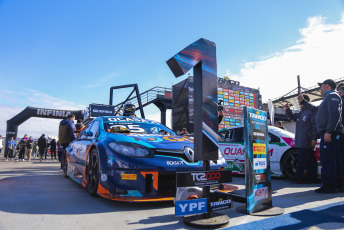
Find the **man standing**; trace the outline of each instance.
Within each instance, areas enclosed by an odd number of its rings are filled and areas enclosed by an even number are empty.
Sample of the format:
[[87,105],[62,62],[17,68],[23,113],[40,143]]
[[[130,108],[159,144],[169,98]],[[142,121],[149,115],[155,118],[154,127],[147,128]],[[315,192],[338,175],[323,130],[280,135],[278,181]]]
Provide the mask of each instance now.
[[[337,178],[337,170],[342,171],[341,165],[337,164],[337,160],[340,156],[340,145],[343,140],[343,135],[344,131],[341,114],[342,112],[342,104],[340,96],[335,92],[336,84],[332,79],[326,79],[323,83],[319,83],[321,95],[324,96],[324,99],[317,109],[316,118],[316,128],[321,137],[320,146],[320,159],[322,166],[322,170],[321,170],[323,186],[315,190],[316,193],[336,193],[338,187],[340,192],[344,192],[344,180],[341,176]],[[309,104],[300,94],[299,100],[305,107],[316,111],[316,107]]]
[[6,141],[5,150],[5,157],[7,162],[9,157],[12,162],[12,157],[14,156],[14,152],[16,147],[16,144],[13,136],[10,136],[10,139]]
[[[47,145],[47,141],[45,137],[45,134],[42,134],[40,138],[38,140],[38,144],[40,156],[40,161],[42,162],[44,154],[46,150]],[[46,160],[46,157],[45,158]]]
[[[314,146],[316,145],[317,141],[316,129],[312,129],[315,125],[315,114],[309,110],[304,108],[304,104],[300,104],[301,111],[297,113],[293,113],[288,104],[288,102],[285,107],[286,109],[286,114],[289,119],[295,121],[296,123],[295,146],[298,150],[297,159],[297,167],[295,177],[295,181],[299,183],[316,182],[317,178],[317,162],[313,152],[314,152]],[[310,99],[308,95],[303,95],[304,99],[308,102],[310,102]],[[306,169],[308,174],[306,178],[304,178],[304,173]]]
[[[338,165],[337,167],[337,178],[343,178],[344,181],[344,141],[342,141],[341,144],[340,151],[340,155],[338,160],[337,158],[337,163],[338,164],[336,165],[340,164],[339,168]],[[341,98],[342,102],[342,115],[341,113],[342,119],[342,123],[344,127],[344,111],[343,107],[344,103],[344,85],[343,83],[339,83],[341,84],[338,84],[338,88],[337,89],[338,93]],[[343,186],[341,189],[339,186],[339,190],[344,190]],[[341,171],[339,170],[338,169],[342,169]]]
[[19,160],[25,161],[25,155],[27,148],[27,142],[28,138],[26,133],[23,138],[20,140],[19,145],[20,149],[19,150],[19,159],[16,161],[21,161]]
[[29,139],[26,144],[26,154],[29,162],[30,160],[31,162],[31,158],[33,147],[33,137],[31,136],[30,135]]
[[50,143],[50,147],[51,159],[57,159],[56,156],[56,150],[57,144],[55,139],[53,139]]
[[[68,147],[70,142],[72,142],[75,138],[74,134],[75,124],[74,125],[75,116],[74,114],[70,114],[67,118],[61,121],[59,127],[59,144],[61,144],[63,148],[63,152]],[[61,157],[61,172],[65,164],[64,159],[65,157],[65,153],[63,153]]]

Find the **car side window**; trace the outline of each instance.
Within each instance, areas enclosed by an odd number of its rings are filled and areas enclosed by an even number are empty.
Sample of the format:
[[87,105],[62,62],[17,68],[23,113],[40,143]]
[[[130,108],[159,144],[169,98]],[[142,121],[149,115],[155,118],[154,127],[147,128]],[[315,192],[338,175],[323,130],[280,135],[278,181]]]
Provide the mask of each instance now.
[[244,138],[243,127],[239,127],[241,128],[236,128],[232,130],[234,131],[230,134],[232,134],[231,137],[232,142],[244,142]]
[[269,133],[269,143],[280,143],[280,138],[277,136],[271,133]]
[[98,137],[99,133],[99,121],[97,120],[95,120],[90,128],[89,132],[90,131],[94,134],[90,137],[88,138],[93,139],[94,139]]
[[84,139],[88,137],[85,135],[86,130],[87,131],[90,131],[90,127],[91,129],[92,125],[94,122],[90,122],[90,123],[86,125],[86,126],[79,135],[79,138]]

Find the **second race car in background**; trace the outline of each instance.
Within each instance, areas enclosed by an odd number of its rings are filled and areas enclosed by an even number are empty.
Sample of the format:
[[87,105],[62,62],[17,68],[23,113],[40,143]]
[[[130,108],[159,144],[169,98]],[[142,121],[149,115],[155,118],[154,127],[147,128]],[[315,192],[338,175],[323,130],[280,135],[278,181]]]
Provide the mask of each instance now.
[[[295,147],[295,134],[276,127],[268,126],[269,140],[269,149],[270,159],[271,175],[276,176],[284,176],[292,178],[295,175],[297,162],[297,150]],[[227,169],[233,170],[233,173],[245,174],[244,130],[242,125],[234,128],[220,130],[220,138],[219,147],[223,155],[227,162]],[[314,152],[317,162],[313,163],[319,165],[320,156],[319,155],[319,148]],[[320,167],[318,167],[318,172],[320,172]]]

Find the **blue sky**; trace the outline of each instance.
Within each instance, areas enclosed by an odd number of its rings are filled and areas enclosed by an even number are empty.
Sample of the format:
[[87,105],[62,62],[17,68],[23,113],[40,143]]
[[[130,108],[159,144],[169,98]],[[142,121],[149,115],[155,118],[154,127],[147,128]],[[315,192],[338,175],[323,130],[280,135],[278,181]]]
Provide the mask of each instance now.
[[[240,81],[242,85],[261,89],[264,101],[283,95],[296,87],[296,76],[301,74],[301,85],[312,86],[322,79],[344,77],[343,63],[343,27],[344,0],[266,1],[203,0],[173,1],[122,1],[48,0],[12,1],[0,0],[0,111],[0,134],[5,134],[6,121],[28,106],[56,109],[83,109],[91,103],[108,103],[110,86],[138,83],[141,93],[155,86],[170,87],[186,77],[175,78],[165,62],[184,47],[202,37],[217,43],[218,77],[227,76]],[[35,118],[29,120],[19,127],[19,135],[26,133],[36,136],[44,132],[49,135],[57,135],[57,121]],[[157,109],[152,106],[145,111],[152,118],[159,118]],[[125,93],[121,93],[114,99],[120,101]]]

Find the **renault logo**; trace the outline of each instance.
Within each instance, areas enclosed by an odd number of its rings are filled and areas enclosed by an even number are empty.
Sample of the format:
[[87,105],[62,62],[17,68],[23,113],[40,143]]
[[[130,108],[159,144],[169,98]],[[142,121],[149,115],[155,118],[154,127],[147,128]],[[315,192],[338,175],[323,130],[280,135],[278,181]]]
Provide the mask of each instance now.
[[185,147],[184,150],[184,152],[189,161],[194,162],[194,151],[193,149],[189,147]]

